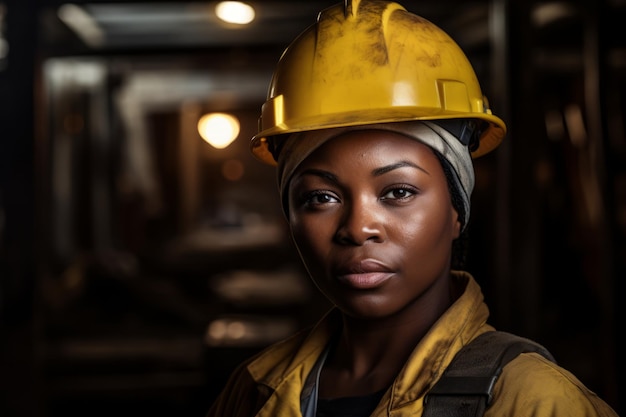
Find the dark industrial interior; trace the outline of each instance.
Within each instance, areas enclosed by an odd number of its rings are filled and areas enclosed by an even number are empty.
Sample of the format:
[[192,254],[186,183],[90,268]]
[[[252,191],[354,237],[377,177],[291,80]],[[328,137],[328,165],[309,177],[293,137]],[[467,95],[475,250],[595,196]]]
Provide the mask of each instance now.
[[[273,169],[256,161],[248,150],[275,63],[289,42],[335,0],[250,0],[258,18],[248,26],[219,23],[214,12],[217,1],[99,0],[67,2],[56,0],[0,0],[0,330],[0,417],[134,416],[138,415],[202,417],[237,363],[264,347],[316,321],[330,307],[309,281],[291,244],[278,200]],[[498,150],[475,161],[477,180],[469,229],[470,250],[467,268],[483,287],[495,327],[538,340],[566,367],[621,414],[626,412],[624,343],[622,338],[626,271],[626,1],[419,0],[399,2],[447,31],[468,54],[493,111],[507,123],[508,135]],[[218,150],[202,140],[196,126],[201,115],[211,112],[228,112],[241,120],[240,134],[230,146]]]

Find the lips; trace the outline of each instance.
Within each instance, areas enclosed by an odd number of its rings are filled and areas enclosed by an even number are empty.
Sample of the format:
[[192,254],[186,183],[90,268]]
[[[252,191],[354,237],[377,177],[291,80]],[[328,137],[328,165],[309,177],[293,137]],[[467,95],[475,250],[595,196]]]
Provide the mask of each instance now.
[[372,289],[380,286],[393,277],[394,273],[391,269],[379,261],[371,259],[366,259],[347,264],[340,268],[337,277],[340,282],[356,289]]

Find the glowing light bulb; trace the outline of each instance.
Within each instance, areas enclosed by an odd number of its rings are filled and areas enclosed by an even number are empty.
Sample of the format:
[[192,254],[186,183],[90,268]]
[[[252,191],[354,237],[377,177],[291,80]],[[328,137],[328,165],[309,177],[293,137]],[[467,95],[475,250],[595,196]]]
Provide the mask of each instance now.
[[216,9],[216,14],[218,18],[228,23],[238,24],[243,25],[251,23],[255,17],[255,12],[254,8],[247,4],[237,1],[224,1],[217,4]]
[[222,113],[210,113],[201,117],[197,125],[199,134],[204,140],[212,146],[218,149],[223,149],[230,145],[237,137],[240,131],[240,124],[238,119],[230,114]]

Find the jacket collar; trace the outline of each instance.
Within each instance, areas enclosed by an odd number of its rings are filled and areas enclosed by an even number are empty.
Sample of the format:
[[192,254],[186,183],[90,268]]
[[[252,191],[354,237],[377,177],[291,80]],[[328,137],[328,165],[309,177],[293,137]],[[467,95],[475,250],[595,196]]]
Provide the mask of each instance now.
[[416,347],[392,385],[391,396],[391,409],[403,407],[407,404],[423,398],[438,379],[460,349],[477,335],[494,328],[486,324],[489,315],[489,311],[482,294],[480,287],[469,273],[461,271],[454,271],[453,276],[464,288],[463,293],[432,327]]
[[[462,294],[434,325],[416,347],[405,365],[384,397],[379,408],[386,407],[390,413],[408,406],[421,408],[423,397],[439,378],[458,350],[479,334],[494,328],[486,324],[489,313],[479,286],[470,274],[460,271],[454,271],[453,276],[464,289]],[[273,391],[258,416],[276,415],[276,407],[280,406],[280,416],[300,416],[300,393],[308,374],[333,335],[339,331],[341,320],[340,313],[337,309],[333,309],[311,329],[305,330],[267,349],[248,365],[248,370],[253,379]],[[384,410],[376,410],[375,415]]]

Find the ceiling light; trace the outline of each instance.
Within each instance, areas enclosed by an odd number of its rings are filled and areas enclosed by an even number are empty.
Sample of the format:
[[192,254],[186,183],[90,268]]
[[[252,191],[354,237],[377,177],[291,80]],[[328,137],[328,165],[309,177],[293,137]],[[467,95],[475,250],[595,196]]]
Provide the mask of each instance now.
[[198,122],[197,128],[199,133],[204,140],[215,148],[220,149],[226,148],[228,146],[236,139],[240,131],[240,124],[238,119],[230,114],[220,113],[211,113],[203,115]]
[[248,24],[254,20],[255,16],[255,10],[249,5],[245,3],[236,1],[224,1],[218,3],[216,7],[216,14],[218,18],[228,23],[243,25]]

